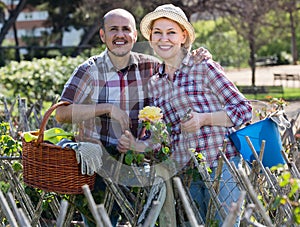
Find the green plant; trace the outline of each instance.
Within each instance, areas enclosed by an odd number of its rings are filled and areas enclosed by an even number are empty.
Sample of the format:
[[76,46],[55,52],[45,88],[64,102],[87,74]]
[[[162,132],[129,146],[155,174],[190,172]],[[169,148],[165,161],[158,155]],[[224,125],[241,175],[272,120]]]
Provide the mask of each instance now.
[[8,65],[4,67],[0,68],[0,73],[1,83],[3,87],[7,90],[6,93],[11,92],[11,95],[16,97],[19,95],[26,97],[29,103],[33,103],[38,100],[49,101],[53,101],[55,96],[59,95],[62,91],[63,87],[67,80],[71,75],[73,71],[79,64],[83,62],[83,58],[79,57],[74,58],[68,57],[58,57],[54,59],[34,59],[31,61],[25,61],[17,62],[13,61]]
[[279,172],[278,180],[279,184],[279,185],[282,189],[281,192],[285,192],[284,194],[280,194],[278,193],[272,205],[273,210],[277,210],[280,206],[283,206],[283,208],[288,204],[290,205],[292,209],[293,219],[293,223],[298,224],[300,224],[300,179],[296,178],[293,177],[292,174],[281,165],[273,167],[272,167],[271,171],[275,172],[275,171]]
[[198,21],[193,23],[197,37],[193,45],[193,49],[202,46],[203,46],[210,50],[213,55],[213,59],[220,63],[224,67],[235,67],[239,68],[248,66],[249,49],[245,41],[246,40],[239,35],[227,21],[222,18],[215,19],[217,20],[212,20]]
[[263,119],[272,113],[273,113],[280,110],[284,110],[284,106],[285,108],[288,104],[288,103],[285,99],[281,98],[275,98],[271,96],[267,96],[266,99],[268,99],[268,101],[269,105],[259,109],[256,109],[255,112],[256,116],[260,119]]
[[[16,140],[11,136],[9,134],[9,124],[5,122],[1,122],[3,123],[0,123],[0,156],[4,157],[5,156],[9,156],[7,157],[13,156],[17,157],[20,156],[20,153],[22,149],[21,144],[21,143]],[[13,167],[14,172],[19,173],[23,170],[22,166],[19,160],[15,160],[11,162],[12,169]],[[9,182],[4,181],[0,181],[0,188],[3,192],[7,192],[10,188],[11,187]],[[0,171],[0,180],[2,175]],[[1,167],[0,165],[0,169],[3,169],[2,165]]]
[[14,155],[17,156],[21,155],[18,152],[22,150],[21,145],[21,143],[16,140],[9,135],[9,124],[5,122],[1,122],[3,123],[0,123],[0,155],[3,156],[10,156]]
[[[171,143],[169,135],[168,127],[167,126],[162,119],[163,116],[160,108],[147,106],[141,110],[140,109],[139,115],[139,119],[142,123],[142,127],[144,127],[147,131],[151,133],[151,137],[150,148],[146,149],[146,154],[152,161],[157,162],[165,161],[169,156],[171,152],[170,147]],[[138,153],[131,150],[126,153],[125,160],[126,164],[130,165],[132,162],[141,163],[144,158],[144,154]]]

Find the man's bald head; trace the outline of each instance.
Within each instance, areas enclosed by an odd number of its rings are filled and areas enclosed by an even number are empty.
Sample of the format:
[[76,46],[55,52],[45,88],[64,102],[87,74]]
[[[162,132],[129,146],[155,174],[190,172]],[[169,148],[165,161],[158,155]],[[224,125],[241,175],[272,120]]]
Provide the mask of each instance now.
[[116,9],[114,9],[106,13],[103,18],[102,25],[102,29],[104,29],[106,21],[106,19],[110,17],[117,16],[127,18],[130,22],[132,27],[136,30],[136,22],[134,16],[128,11],[124,9],[118,8]]

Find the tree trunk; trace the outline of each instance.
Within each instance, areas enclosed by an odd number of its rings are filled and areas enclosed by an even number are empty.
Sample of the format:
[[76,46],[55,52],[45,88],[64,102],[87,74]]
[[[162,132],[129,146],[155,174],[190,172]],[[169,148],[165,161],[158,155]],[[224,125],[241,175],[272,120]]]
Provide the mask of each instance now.
[[20,0],[18,5],[17,6],[11,13],[9,18],[4,24],[1,30],[0,35],[0,46],[2,45],[3,41],[4,40],[6,35],[11,27],[12,27],[16,20],[19,14],[24,8],[27,2],[27,0]]
[[293,13],[291,10],[289,13],[290,22],[291,32],[291,51],[293,60],[293,64],[296,65],[297,65],[297,63],[298,53],[297,48],[296,33],[294,17],[293,18]]
[[255,78],[256,65],[255,64],[255,56],[253,56],[255,55],[251,56],[251,61],[250,59],[251,63],[251,66],[250,64],[251,68],[252,75],[251,79],[252,78],[251,82],[252,84],[250,85],[255,86],[256,81]]
[[251,82],[252,86],[255,86],[255,78],[256,62],[256,49],[255,40],[253,32],[252,33],[250,28],[249,37],[249,43],[250,55],[249,64],[251,68],[252,75],[251,79],[252,78]]
[[[14,22],[13,26],[14,36],[16,48],[17,46],[18,48],[19,44],[18,38],[16,25]],[[20,50],[17,48],[15,50],[15,60],[19,62],[20,62],[21,59],[20,54]]]

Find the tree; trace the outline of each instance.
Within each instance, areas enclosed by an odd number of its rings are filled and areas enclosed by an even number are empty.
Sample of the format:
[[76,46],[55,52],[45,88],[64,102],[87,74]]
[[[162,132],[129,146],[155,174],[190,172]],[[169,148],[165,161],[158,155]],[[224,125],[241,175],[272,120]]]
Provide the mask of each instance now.
[[49,14],[49,17],[45,25],[52,28],[51,34],[52,38],[51,42],[60,45],[62,44],[62,40],[63,34],[64,31],[68,31],[69,27],[73,25],[78,21],[75,17],[74,14],[76,15],[77,10],[79,9],[82,2],[82,0],[72,0],[72,2],[70,5],[70,1],[66,0],[55,1],[47,0],[28,0],[28,3],[33,5],[37,8],[43,10],[47,10]]
[[96,0],[83,0],[80,8],[80,12],[82,16],[81,18],[88,18],[87,25],[89,25],[85,27],[85,32],[77,49],[72,55],[77,55],[83,49],[79,48],[92,42],[92,40],[97,40],[97,42],[100,42],[99,36],[98,34],[101,22],[101,20],[105,14],[110,10],[117,8],[122,8],[127,10],[131,12],[135,17],[138,27],[141,20],[144,15],[152,10],[154,10],[157,6],[168,2],[167,0],[161,1],[143,1],[137,0],[133,5],[131,0],[118,0],[114,1],[108,0],[104,0],[100,1]]
[[279,8],[288,13],[290,26],[291,38],[291,51],[293,59],[293,64],[296,65],[297,63],[298,56],[297,45],[297,39],[296,34],[297,20],[298,22],[297,16],[297,12],[300,10],[299,1],[295,0],[283,0],[279,1]]
[[183,7],[187,13],[187,11],[193,13],[193,12],[208,13],[217,17],[223,17],[230,22],[240,36],[242,36],[248,43],[250,52],[249,57],[249,66],[251,67],[252,75],[252,85],[255,86],[256,53],[259,48],[279,33],[280,27],[274,21],[270,21],[269,15],[274,12],[274,10],[278,9],[278,1],[270,0],[231,0],[196,0],[194,1],[184,1]]
[[16,8],[11,10],[10,13],[9,18],[4,24],[1,30],[0,35],[0,46],[2,45],[3,41],[4,40],[6,35],[11,27],[12,27],[16,20],[19,14],[24,8],[26,6],[27,0],[20,0]]

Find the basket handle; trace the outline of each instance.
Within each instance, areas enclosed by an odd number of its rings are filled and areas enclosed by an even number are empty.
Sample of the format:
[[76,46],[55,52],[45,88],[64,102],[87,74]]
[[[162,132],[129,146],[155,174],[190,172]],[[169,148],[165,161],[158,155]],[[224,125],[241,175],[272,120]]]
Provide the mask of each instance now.
[[70,102],[65,101],[61,101],[51,106],[45,113],[43,119],[41,123],[39,132],[38,134],[37,145],[43,142],[45,128],[50,116],[55,109],[60,106],[65,106],[70,104]]

